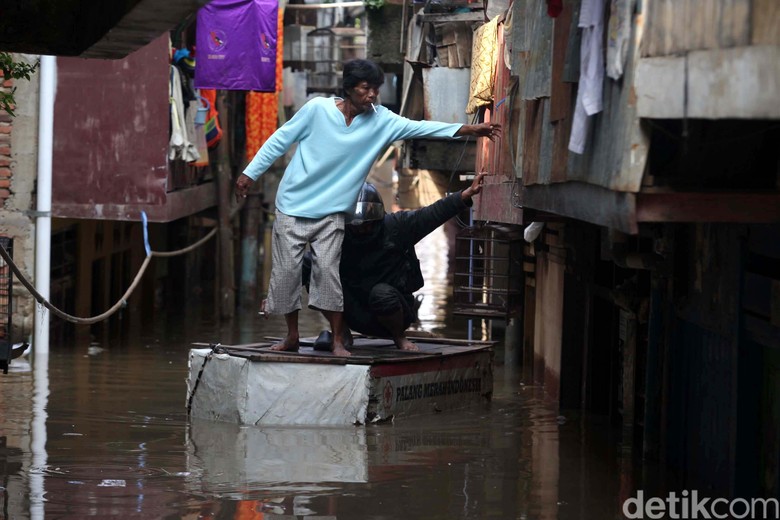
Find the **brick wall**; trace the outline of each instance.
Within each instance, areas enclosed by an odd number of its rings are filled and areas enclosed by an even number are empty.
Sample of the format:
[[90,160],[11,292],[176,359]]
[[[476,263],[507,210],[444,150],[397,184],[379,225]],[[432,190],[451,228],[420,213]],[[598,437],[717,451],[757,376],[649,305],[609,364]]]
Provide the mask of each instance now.
[[[4,112],[0,111],[0,208],[4,207],[6,201],[10,195],[11,159],[11,141],[12,117]],[[2,90],[7,93],[13,86],[13,80],[7,80],[2,83]]]

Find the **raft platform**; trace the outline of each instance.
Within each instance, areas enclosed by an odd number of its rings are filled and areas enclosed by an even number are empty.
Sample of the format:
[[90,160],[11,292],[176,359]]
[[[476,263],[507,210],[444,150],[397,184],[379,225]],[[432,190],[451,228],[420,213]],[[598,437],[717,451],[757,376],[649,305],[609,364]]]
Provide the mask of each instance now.
[[195,344],[189,355],[189,375],[187,381],[187,410],[192,417],[242,424],[284,426],[330,426],[361,425],[404,417],[458,409],[489,400],[493,390],[493,342],[475,341],[442,338],[411,338],[419,348],[418,352],[401,351],[389,340],[357,336],[350,350],[351,357],[334,356],[330,351],[313,350],[314,338],[302,339],[299,352],[280,352],[268,350],[276,341],[255,344],[225,345]]

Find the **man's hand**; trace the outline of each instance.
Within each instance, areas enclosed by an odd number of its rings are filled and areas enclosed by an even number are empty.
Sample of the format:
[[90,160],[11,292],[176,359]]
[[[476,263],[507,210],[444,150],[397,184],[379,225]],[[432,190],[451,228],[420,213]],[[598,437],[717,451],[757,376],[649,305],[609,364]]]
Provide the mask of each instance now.
[[247,196],[248,191],[249,187],[255,182],[250,178],[242,173],[236,181],[235,186],[235,193],[236,201],[239,202]]
[[473,125],[462,125],[460,129],[455,134],[455,136],[462,136],[469,135],[477,137],[486,137],[492,141],[501,136],[502,131],[502,127],[500,124],[491,122],[482,123]]
[[466,201],[470,199],[475,195],[479,194],[482,190],[484,183],[484,178],[487,174],[487,172],[483,171],[477,174],[474,178],[470,187],[466,189],[461,192],[462,201]]

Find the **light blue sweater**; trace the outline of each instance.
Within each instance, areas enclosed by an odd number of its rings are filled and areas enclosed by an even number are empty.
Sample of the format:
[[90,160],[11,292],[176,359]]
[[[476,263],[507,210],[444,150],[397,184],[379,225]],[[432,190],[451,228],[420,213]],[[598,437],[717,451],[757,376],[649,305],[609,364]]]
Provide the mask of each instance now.
[[243,172],[254,181],[263,173],[297,141],[298,145],[291,161],[286,169],[277,191],[276,208],[286,215],[317,219],[333,213],[352,211],[360,189],[376,157],[392,142],[409,138],[424,137],[452,138],[462,125],[427,121],[416,121],[404,118],[381,106],[376,106],[376,112],[370,110],[356,116],[348,127],[344,115],[336,106],[336,98],[319,98],[309,101],[286,123],[269,138]]

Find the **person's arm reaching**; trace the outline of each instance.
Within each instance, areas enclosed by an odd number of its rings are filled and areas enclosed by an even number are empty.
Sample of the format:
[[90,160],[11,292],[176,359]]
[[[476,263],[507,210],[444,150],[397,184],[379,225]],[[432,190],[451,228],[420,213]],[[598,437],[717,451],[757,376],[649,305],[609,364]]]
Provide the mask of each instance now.
[[235,182],[235,194],[237,201],[245,197],[250,187],[257,179],[262,174],[297,141],[304,137],[309,128],[309,119],[312,109],[311,104],[305,104],[288,122],[274,132],[271,136],[263,145]]
[[480,193],[482,189],[486,172],[479,172],[475,177],[469,187],[458,193],[454,193],[428,206],[415,211],[399,212],[394,214],[402,223],[404,231],[403,236],[409,245],[414,245],[427,235],[463,210],[472,205],[472,197]]
[[501,136],[502,128],[500,124],[488,122],[477,124],[465,124],[455,133],[455,137],[467,136],[482,137],[486,137],[492,141]]

